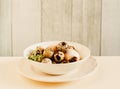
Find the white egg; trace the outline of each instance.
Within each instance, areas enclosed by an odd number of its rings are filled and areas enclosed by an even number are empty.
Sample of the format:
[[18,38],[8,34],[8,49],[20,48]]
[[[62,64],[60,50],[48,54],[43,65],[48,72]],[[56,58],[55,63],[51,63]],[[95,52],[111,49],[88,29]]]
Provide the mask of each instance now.
[[51,59],[47,58],[43,58],[45,59],[42,59],[42,63],[52,64],[52,63]]
[[65,60],[69,60],[74,57],[78,57],[77,58],[78,61],[80,59],[80,55],[76,50],[72,49],[67,49],[65,55]]

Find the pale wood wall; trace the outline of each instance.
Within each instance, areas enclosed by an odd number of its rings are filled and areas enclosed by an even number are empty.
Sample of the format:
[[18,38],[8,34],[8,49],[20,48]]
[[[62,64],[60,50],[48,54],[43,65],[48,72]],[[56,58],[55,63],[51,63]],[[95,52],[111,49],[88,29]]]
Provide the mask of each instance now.
[[120,0],[103,0],[102,11],[102,37],[101,35],[102,39],[102,55],[119,55],[120,57]]
[[[118,10],[119,10],[120,2],[116,2],[119,0],[65,0],[14,0],[0,0],[0,55],[3,56],[22,56],[23,50],[28,46],[32,44],[44,41],[58,40],[62,40],[73,41],[81,43],[89,47],[92,53],[92,55],[120,55],[120,50],[119,46],[120,42],[118,41],[120,37],[118,33],[120,32],[119,29],[119,23],[116,25],[117,16],[119,20],[120,19],[118,15],[119,14]],[[116,17],[112,17],[111,12],[112,14],[112,10],[116,10],[114,12]],[[118,26],[116,27],[116,31],[114,34],[114,26]],[[116,5],[117,3],[117,6],[112,8],[112,5]],[[109,25],[112,25],[112,20],[113,22],[113,26],[109,27]],[[115,35],[110,34],[109,33],[108,35],[109,31]],[[108,41],[110,35],[111,42],[109,39]],[[114,50],[113,52],[110,50]],[[111,9],[108,8],[110,7]]]
[[23,51],[28,45],[42,41],[41,40],[41,4],[40,0],[12,0],[12,36],[13,56],[17,56],[22,55]]
[[5,55],[9,55],[7,56],[12,55],[12,31],[11,26],[12,28],[11,23],[11,18],[12,20],[11,16],[11,12],[12,14],[11,9],[12,11],[11,6],[11,0],[0,0],[0,55],[4,56]]

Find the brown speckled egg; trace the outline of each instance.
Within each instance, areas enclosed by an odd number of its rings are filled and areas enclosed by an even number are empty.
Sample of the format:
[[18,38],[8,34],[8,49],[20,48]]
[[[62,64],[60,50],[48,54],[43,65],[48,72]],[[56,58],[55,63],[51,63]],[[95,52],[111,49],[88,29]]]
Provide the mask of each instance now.
[[36,49],[36,54],[42,54],[44,50],[45,49],[40,46],[39,45]]
[[44,48],[43,56],[49,58],[51,58],[53,56],[54,52],[51,48],[46,48],[45,50]]
[[60,51],[58,51],[58,52],[54,54],[54,58],[55,62],[60,62],[64,60],[64,53]]
[[65,52],[68,46],[69,45],[65,42],[60,42],[56,47],[57,50],[60,51]]

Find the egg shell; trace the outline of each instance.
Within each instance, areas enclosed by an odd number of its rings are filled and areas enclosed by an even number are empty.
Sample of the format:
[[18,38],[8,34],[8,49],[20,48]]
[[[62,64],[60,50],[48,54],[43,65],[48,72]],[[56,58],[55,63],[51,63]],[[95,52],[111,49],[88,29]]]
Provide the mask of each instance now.
[[78,61],[80,59],[80,55],[76,50],[72,49],[67,49],[65,55],[65,60],[67,60],[67,61],[74,57],[77,57]]

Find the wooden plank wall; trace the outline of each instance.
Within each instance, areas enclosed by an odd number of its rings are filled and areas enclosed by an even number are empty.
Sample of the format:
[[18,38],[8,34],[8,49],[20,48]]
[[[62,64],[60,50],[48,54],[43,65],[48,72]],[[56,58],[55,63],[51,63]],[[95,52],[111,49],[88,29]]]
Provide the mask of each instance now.
[[115,56],[119,55],[120,57],[120,0],[103,0],[102,11],[102,37],[101,35],[102,39],[102,46],[101,50],[102,48],[101,52],[102,50],[102,55],[111,55]]
[[101,46],[101,0],[73,0],[73,11],[72,15],[73,13],[72,22],[72,40],[79,42],[89,47],[92,53],[92,55],[100,55],[101,53],[101,48],[100,50]]
[[72,0],[51,0],[53,1],[47,0],[42,0],[42,41],[57,40],[71,40],[71,28],[72,30],[71,26],[72,14],[71,15],[72,11]]
[[12,54],[12,41],[11,43],[12,38],[11,23],[11,0],[0,0],[0,56],[11,56]]
[[12,34],[13,50],[12,48],[13,52],[13,56],[17,56],[22,55],[24,49],[31,44],[33,44],[41,41],[41,4],[40,0],[12,0]]
[[[120,42],[116,40],[120,40],[119,31],[119,22],[116,17],[119,17],[119,12],[118,12],[120,4],[119,0],[65,0],[51,0],[53,1],[47,0],[0,0],[0,56],[22,56],[23,51],[27,46],[32,44],[35,43],[43,41],[60,40],[65,40],[78,42],[83,44],[89,47],[92,53],[92,55],[119,55],[120,52],[119,47]],[[114,26],[116,26],[115,34],[113,36],[112,34],[114,31]],[[113,9],[114,11],[115,14],[112,14]],[[107,34],[110,30],[111,34]],[[109,37],[113,42],[109,40],[108,41]],[[117,16],[113,18],[112,17],[112,16]],[[109,25],[114,25],[110,27],[109,26]],[[118,22],[117,26],[115,23],[117,23]],[[113,50],[113,54],[111,50]]]
[[[101,0],[96,0],[98,1],[93,0],[89,1],[90,0],[52,0],[52,2],[49,0],[12,0],[11,5],[11,21],[10,26],[12,26],[10,29],[11,33],[11,37],[12,37],[10,41],[11,47],[9,50],[12,56],[21,56],[24,49],[25,48],[29,45],[35,43],[43,41],[58,40],[62,40],[73,41],[81,43],[87,46],[91,49],[92,55],[100,55],[100,23],[101,15],[100,17],[101,9]],[[7,7],[3,9],[5,10],[8,9]],[[2,49],[5,48],[7,47],[3,47]],[[2,1],[4,0],[0,0]]]

